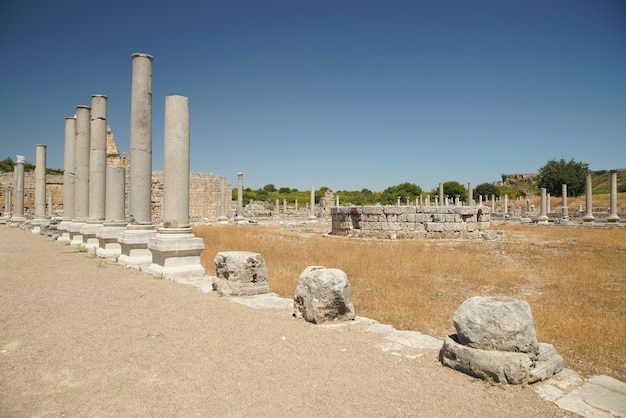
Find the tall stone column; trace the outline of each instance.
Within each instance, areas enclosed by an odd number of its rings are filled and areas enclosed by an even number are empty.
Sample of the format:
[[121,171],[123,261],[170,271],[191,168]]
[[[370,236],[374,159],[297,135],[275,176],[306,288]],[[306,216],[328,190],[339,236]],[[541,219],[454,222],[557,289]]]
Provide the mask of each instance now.
[[586,207],[585,214],[583,218],[583,222],[587,224],[593,224],[595,217],[593,216],[592,207],[592,174],[588,173],[586,176]]
[[106,145],[107,123],[107,96],[96,94],[92,96],[92,102],[90,118],[90,149],[89,172],[89,190],[88,219],[82,231],[85,244],[88,248],[99,248],[99,241],[96,235],[103,226],[105,215],[106,175]]
[[135,53],[132,57],[132,74],[130,144],[129,194],[129,218],[130,222],[119,240],[121,247],[121,254],[118,259],[118,263],[137,268],[148,266],[152,263],[152,255],[148,247],[148,240],[155,236],[156,232],[152,223],[152,208],[151,203],[152,181],[152,67],[153,57],[147,54]]
[[315,211],[315,188],[312,187],[310,191],[310,214],[309,218],[311,219],[315,219],[316,218]]
[[546,188],[541,188],[541,196],[540,213],[537,219],[537,222],[541,224],[547,224],[548,222],[547,209],[547,193]]
[[5,217],[9,217],[9,216],[12,212],[12,206],[11,197],[12,189],[9,187],[6,188],[5,203]]
[[75,155],[74,205],[74,219],[69,228],[72,246],[77,246],[84,244],[82,230],[86,223],[89,213],[89,169],[90,147],[90,117],[91,109],[89,106],[81,105],[76,107],[76,132]]
[[14,208],[11,220],[14,223],[22,223],[26,221],[24,214],[24,166],[25,160],[23,155],[16,155],[16,162],[14,166],[14,181],[15,185]]
[[48,190],[47,193],[47,216],[48,218],[52,218],[54,214],[53,211],[53,192],[50,190]]
[[567,203],[567,184],[562,184],[562,214],[561,223],[565,224],[569,223],[569,217]]
[[237,213],[237,217],[243,217],[243,174],[245,173],[240,172],[238,174],[237,172],[238,180],[238,193],[237,197],[238,197]]
[[439,193],[438,200],[440,205],[443,206],[444,206],[444,190],[443,183],[439,183]]
[[116,166],[106,166],[106,182],[105,219],[102,228],[99,229],[96,235],[98,242],[97,255],[104,258],[115,259],[121,255],[121,246],[118,241],[122,234],[126,230],[125,209],[125,191],[126,171],[124,167]]
[[166,277],[173,276],[204,275],[205,271],[200,262],[200,255],[204,247],[203,240],[195,236],[192,232],[189,219],[189,184],[190,162],[190,126],[188,104],[188,98],[183,96],[166,96],[165,101],[164,148],[163,193],[163,228],[159,229],[155,237],[150,238],[148,247],[152,254],[152,263],[148,269],[151,274],[160,274]]
[[63,217],[57,228],[60,234],[58,240],[64,242],[71,242],[69,228],[74,217],[74,197],[75,165],[76,123],[75,117],[65,117],[65,124],[64,151],[63,199]]
[[[504,199],[504,207],[503,211],[505,215],[508,213],[508,194],[505,194]],[[513,213],[512,215],[514,215]]]
[[468,182],[468,206],[474,206],[473,193],[473,186],[471,182]]
[[40,144],[36,144],[36,151],[35,182],[35,213],[32,223],[33,229],[30,231],[35,234],[41,234],[43,226],[49,225],[49,221],[46,216],[46,145]]
[[617,172],[612,172],[610,176],[610,213],[607,219],[607,222],[618,222],[620,218],[617,213]]
[[228,222],[228,218],[226,215],[226,197],[225,184],[225,180],[222,176],[220,184],[220,200],[218,210],[218,215],[217,220],[219,224],[224,224]]

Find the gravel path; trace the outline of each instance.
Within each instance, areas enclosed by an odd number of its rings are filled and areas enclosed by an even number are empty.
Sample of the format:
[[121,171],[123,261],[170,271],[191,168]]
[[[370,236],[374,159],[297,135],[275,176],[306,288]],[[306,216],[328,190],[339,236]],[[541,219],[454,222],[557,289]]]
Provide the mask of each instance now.
[[363,320],[343,326],[317,326],[292,318],[290,309],[262,309],[246,306],[187,285],[152,278],[149,274],[110,263],[41,236],[0,224],[0,417],[105,416],[308,416],[409,416],[442,417],[495,416],[500,417],[554,417],[573,416],[539,397],[531,387],[494,387],[443,366],[437,360],[437,349],[392,349],[382,334],[370,331]]

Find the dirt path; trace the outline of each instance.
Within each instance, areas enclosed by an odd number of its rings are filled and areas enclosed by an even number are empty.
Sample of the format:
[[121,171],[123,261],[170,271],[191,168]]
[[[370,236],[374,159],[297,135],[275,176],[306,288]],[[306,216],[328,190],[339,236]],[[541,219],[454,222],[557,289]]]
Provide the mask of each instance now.
[[173,281],[156,280],[146,273],[116,265],[40,236],[0,224],[0,417],[64,416],[322,416],[527,417],[531,416],[554,417],[573,416],[543,400],[530,387],[495,387],[446,368],[437,361],[437,350],[427,349],[394,355],[381,349],[385,342],[379,333],[367,332],[362,322],[344,326],[316,326],[292,318],[288,309],[255,309]]

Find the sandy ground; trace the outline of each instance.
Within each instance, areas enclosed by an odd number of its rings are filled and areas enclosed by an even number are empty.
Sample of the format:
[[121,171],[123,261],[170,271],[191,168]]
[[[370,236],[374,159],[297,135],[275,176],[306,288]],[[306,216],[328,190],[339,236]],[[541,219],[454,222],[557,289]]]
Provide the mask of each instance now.
[[188,285],[153,278],[147,273],[123,267],[22,230],[0,224],[0,417],[105,416],[177,416],[316,416],[531,417],[560,417],[573,415],[544,400],[530,387],[496,387],[442,366],[437,359],[437,349],[383,350],[388,343],[381,334],[368,331],[363,321],[341,326],[317,326],[292,318],[290,309],[262,309],[245,306]]

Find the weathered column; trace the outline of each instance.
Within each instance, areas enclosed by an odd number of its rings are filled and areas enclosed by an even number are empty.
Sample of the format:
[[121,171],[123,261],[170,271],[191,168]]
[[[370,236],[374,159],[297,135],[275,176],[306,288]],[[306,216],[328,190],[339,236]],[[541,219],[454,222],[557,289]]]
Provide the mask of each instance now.
[[58,240],[64,242],[71,242],[70,233],[68,229],[71,224],[74,217],[74,192],[75,170],[75,154],[76,134],[75,127],[76,121],[75,117],[65,117],[64,155],[63,194],[63,217],[57,228],[60,234]]
[[53,192],[50,190],[48,190],[47,193],[47,216],[48,218],[52,218],[54,214],[53,211]]
[[104,258],[115,259],[121,255],[121,246],[118,240],[122,235],[126,228],[125,211],[125,194],[126,168],[119,166],[107,166],[105,171],[106,175],[105,196],[106,194],[105,207],[105,218],[102,228],[99,229],[96,235],[98,242],[97,255]]
[[226,215],[226,202],[225,183],[225,179],[221,177],[220,188],[220,196],[219,209],[218,214],[217,221],[221,223],[225,223],[228,221],[228,217]]
[[30,231],[35,234],[41,234],[43,226],[49,225],[49,221],[46,216],[46,145],[40,144],[36,144],[36,151],[35,182],[35,199],[34,203],[35,209],[34,217],[32,223],[33,229]]
[[618,222],[620,218],[617,213],[617,172],[612,172],[610,176],[610,213],[607,218],[607,222]]
[[200,262],[200,255],[204,247],[203,240],[192,233],[189,220],[189,183],[190,161],[190,140],[188,98],[183,96],[166,96],[165,101],[164,148],[163,193],[163,226],[154,237],[149,240],[148,247],[152,254],[153,261],[148,270],[151,274],[167,276],[187,275],[204,275],[205,271]]
[[473,186],[471,182],[468,182],[468,206],[474,206],[473,195]]
[[89,169],[90,147],[90,113],[91,109],[89,106],[81,105],[76,107],[76,126],[75,160],[74,201],[74,219],[69,228],[72,246],[78,246],[84,244],[82,230],[86,223],[89,213]]
[[567,205],[567,184],[562,184],[562,214],[561,223],[565,223],[565,224],[569,222],[568,208]]
[[286,199],[283,199],[283,211],[286,215],[287,211],[287,204]]
[[297,216],[298,212],[298,201],[296,198],[294,203],[295,209],[295,213]]
[[492,214],[495,213],[495,194],[492,194],[491,197],[491,212]]
[[546,196],[546,214],[549,214],[551,211],[551,197],[550,193],[547,193]]
[[[504,199],[504,214],[506,215],[508,212],[508,194],[505,194]],[[512,215],[514,215],[513,213]]]
[[11,197],[12,189],[9,187],[6,188],[5,203],[5,215],[4,213],[5,218],[9,217],[12,212],[12,206]]
[[440,205],[444,206],[444,190],[443,183],[439,183],[439,193],[438,200]]
[[336,206],[338,207],[340,206],[340,202],[338,194],[336,197]]
[[586,205],[585,214],[583,218],[583,222],[591,224],[594,222],[595,218],[592,212],[592,174],[588,173],[586,176]]
[[11,222],[18,223],[22,223],[26,221],[24,214],[24,166],[25,160],[23,155],[16,155],[16,162],[14,166],[14,176],[15,188],[14,207]]
[[237,172],[238,180],[238,192],[237,196],[238,200],[237,211],[237,218],[243,218],[243,174],[245,173],[240,172],[238,174]]
[[315,219],[316,218],[315,211],[315,189],[313,186],[310,191],[310,214],[309,218],[311,219]]
[[98,232],[103,226],[105,215],[106,179],[106,145],[107,123],[107,96],[96,94],[92,96],[92,103],[90,117],[90,148],[89,171],[89,190],[88,219],[82,231],[84,244],[89,248],[97,249],[99,246]]
[[151,203],[152,183],[152,67],[153,57],[147,54],[135,53],[132,57],[132,77],[131,100],[130,139],[129,196],[129,210],[128,215],[130,222],[122,235],[118,240],[121,246],[121,254],[118,259],[118,263],[137,268],[148,266],[152,263],[152,255],[148,247],[148,240],[155,236],[156,232],[152,223],[152,207]]
[[547,224],[548,222],[547,209],[547,193],[546,188],[541,188],[541,202],[540,213],[537,219],[537,222],[541,224]]
[[280,211],[279,199],[276,199],[275,202],[275,210],[278,214]]

